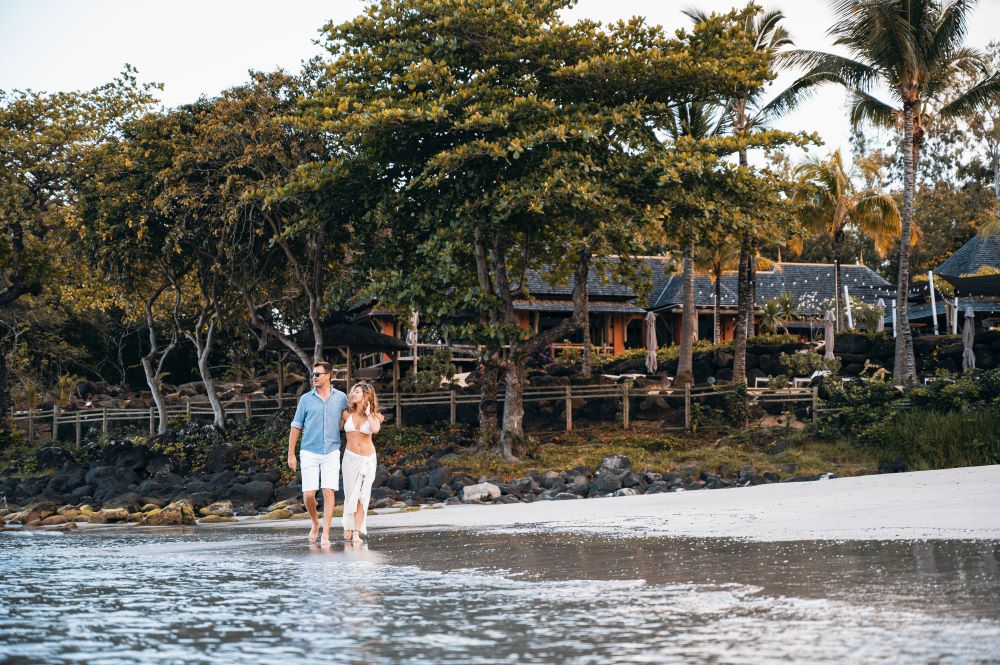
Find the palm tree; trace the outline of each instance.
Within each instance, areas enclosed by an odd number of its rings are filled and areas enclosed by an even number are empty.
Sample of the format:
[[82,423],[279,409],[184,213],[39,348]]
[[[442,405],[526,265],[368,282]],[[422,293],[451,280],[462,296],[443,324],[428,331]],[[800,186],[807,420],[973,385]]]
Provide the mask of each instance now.
[[[696,239],[689,225],[683,223],[689,215],[704,216],[704,210],[683,210],[679,208],[673,211],[673,215],[681,224],[680,231],[683,256],[682,262],[683,284],[683,307],[677,372],[674,381],[674,385],[683,386],[693,384],[693,347],[697,337],[697,316],[694,293]],[[702,102],[693,102],[680,105],[670,117],[666,130],[669,137],[675,142],[681,137],[690,137],[702,139],[720,134],[723,130],[725,118],[721,108],[713,104]]]
[[[721,290],[721,278],[725,272],[736,270],[739,266],[740,248],[738,243],[730,243],[700,248],[695,257],[695,268],[709,274],[713,282],[713,343],[717,345],[721,342],[722,336],[720,316]],[[754,271],[772,270],[776,268],[780,269],[780,265],[760,255],[754,255]]]
[[[738,269],[737,308],[737,319],[734,342],[733,382],[746,383],[746,354],[747,338],[753,322],[755,267],[753,259],[758,240],[749,233],[745,233],[740,240]],[[725,101],[732,134],[743,134],[762,128],[779,115],[791,109],[793,102],[787,95],[779,95],[780,103],[764,103],[765,92],[764,88],[749,90]],[[768,53],[777,59],[784,48],[794,45],[789,33],[781,24],[785,17],[781,11],[774,10],[763,12],[748,12],[742,29],[755,50]],[[697,24],[706,20],[709,16],[700,10],[690,9],[684,13]],[[740,167],[748,167],[747,150],[741,147],[738,151]],[[747,11],[754,7],[753,3],[747,3]]]
[[[888,194],[873,188],[857,189],[854,182],[860,177],[864,182],[876,182],[881,179],[881,170],[875,162],[867,159],[857,159],[851,169],[845,168],[841,152],[838,148],[823,159],[813,158],[798,166],[795,171],[803,187],[798,195],[803,203],[800,214],[802,225],[815,236],[829,238],[832,244],[834,263],[834,306],[837,330],[842,330],[841,286],[843,282],[841,271],[841,245],[846,229],[853,227],[871,239],[880,256],[889,251],[900,235],[901,229],[900,213],[895,200]],[[797,238],[792,244],[793,251],[802,252],[802,238]]]
[[[917,384],[912,337],[908,319],[907,296],[910,275],[909,254],[912,236],[913,204],[919,153],[933,118],[962,117],[1000,102],[1000,73],[988,74],[982,53],[962,45],[968,20],[977,0],[830,0],[837,19],[829,31],[835,45],[847,48],[853,57],[806,50],[792,51],[787,62],[807,68],[807,72],[776,100],[776,107],[790,108],[819,85],[832,83],[844,86],[852,95],[851,119],[856,123],[873,122],[901,127],[904,171],[903,202],[899,242],[894,383],[909,387]],[[946,101],[941,98],[961,73],[977,72],[977,77],[968,87]],[[889,91],[893,103],[887,103],[874,95],[881,86]],[[936,105],[936,114],[928,113]]]

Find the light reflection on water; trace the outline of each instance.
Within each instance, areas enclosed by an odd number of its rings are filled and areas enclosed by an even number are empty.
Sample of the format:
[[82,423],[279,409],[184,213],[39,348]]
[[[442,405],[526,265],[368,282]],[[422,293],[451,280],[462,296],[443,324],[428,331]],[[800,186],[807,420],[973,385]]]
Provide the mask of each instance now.
[[24,662],[273,662],[279,659],[385,663],[660,662],[753,663],[779,660],[825,662],[991,662],[1000,650],[1000,543],[965,541],[816,543],[812,542],[754,543],[716,539],[617,539],[554,534],[440,532],[436,533],[374,533],[369,547],[335,545],[327,551],[305,546],[303,532],[231,528],[167,533],[135,530],[61,534],[30,532],[0,534],[0,659]]

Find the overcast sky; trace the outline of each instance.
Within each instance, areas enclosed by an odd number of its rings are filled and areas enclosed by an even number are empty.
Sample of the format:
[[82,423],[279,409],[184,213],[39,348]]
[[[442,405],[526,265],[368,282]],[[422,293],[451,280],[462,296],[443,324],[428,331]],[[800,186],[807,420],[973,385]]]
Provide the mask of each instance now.
[[[359,13],[365,3],[358,0],[197,0],[0,0],[0,89],[27,88],[47,91],[90,88],[114,77],[126,62],[137,67],[142,80],[163,82],[162,101],[169,106],[196,100],[199,95],[213,95],[246,79],[247,70],[296,69],[302,61],[322,52],[315,42],[320,28],[329,20],[344,21]],[[725,11],[735,4],[733,0],[581,0],[566,18],[584,17],[610,22],[636,15],[671,29],[689,25],[681,10],[693,6],[709,11]],[[847,146],[848,135],[843,92],[832,88],[820,93],[777,124],[780,129],[818,131],[829,147]],[[825,33],[832,20],[826,0],[778,0],[762,3],[768,8],[781,8],[787,16],[786,25],[798,47],[827,50],[830,41]],[[1000,36],[1000,0],[981,0],[971,22],[967,42],[979,47]],[[790,74],[779,79],[775,86],[790,83]]]

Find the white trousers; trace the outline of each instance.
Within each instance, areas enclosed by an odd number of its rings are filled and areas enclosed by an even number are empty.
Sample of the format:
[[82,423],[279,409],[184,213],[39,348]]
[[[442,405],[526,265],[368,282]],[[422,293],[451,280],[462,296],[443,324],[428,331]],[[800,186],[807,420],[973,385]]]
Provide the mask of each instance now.
[[[367,514],[377,465],[375,453],[367,456],[357,454],[346,449],[342,462],[345,500],[343,519],[343,529],[355,531],[355,514],[360,500],[362,506],[362,518]],[[367,521],[365,518],[359,530],[363,534],[367,535]]]

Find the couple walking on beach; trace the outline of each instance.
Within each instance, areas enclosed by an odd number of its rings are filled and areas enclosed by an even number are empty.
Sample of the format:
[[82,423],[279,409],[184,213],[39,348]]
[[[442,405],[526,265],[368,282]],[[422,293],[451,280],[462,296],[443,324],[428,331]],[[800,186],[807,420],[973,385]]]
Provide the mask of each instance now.
[[[344,485],[343,537],[345,541],[361,542],[361,535],[367,535],[366,519],[377,463],[372,436],[379,432],[384,418],[379,411],[376,394],[372,386],[364,382],[353,385],[348,395],[332,386],[332,366],[325,361],[313,364],[312,380],[314,389],[299,398],[289,435],[288,464],[293,471],[301,464],[302,488],[305,506],[312,520],[309,542],[315,543],[320,534],[320,523],[317,511],[316,491],[322,488],[323,496],[322,545],[329,545],[336,491],[339,486],[342,465]],[[346,433],[346,449],[341,463],[341,429]],[[294,453],[301,436],[301,448],[299,458]]]

